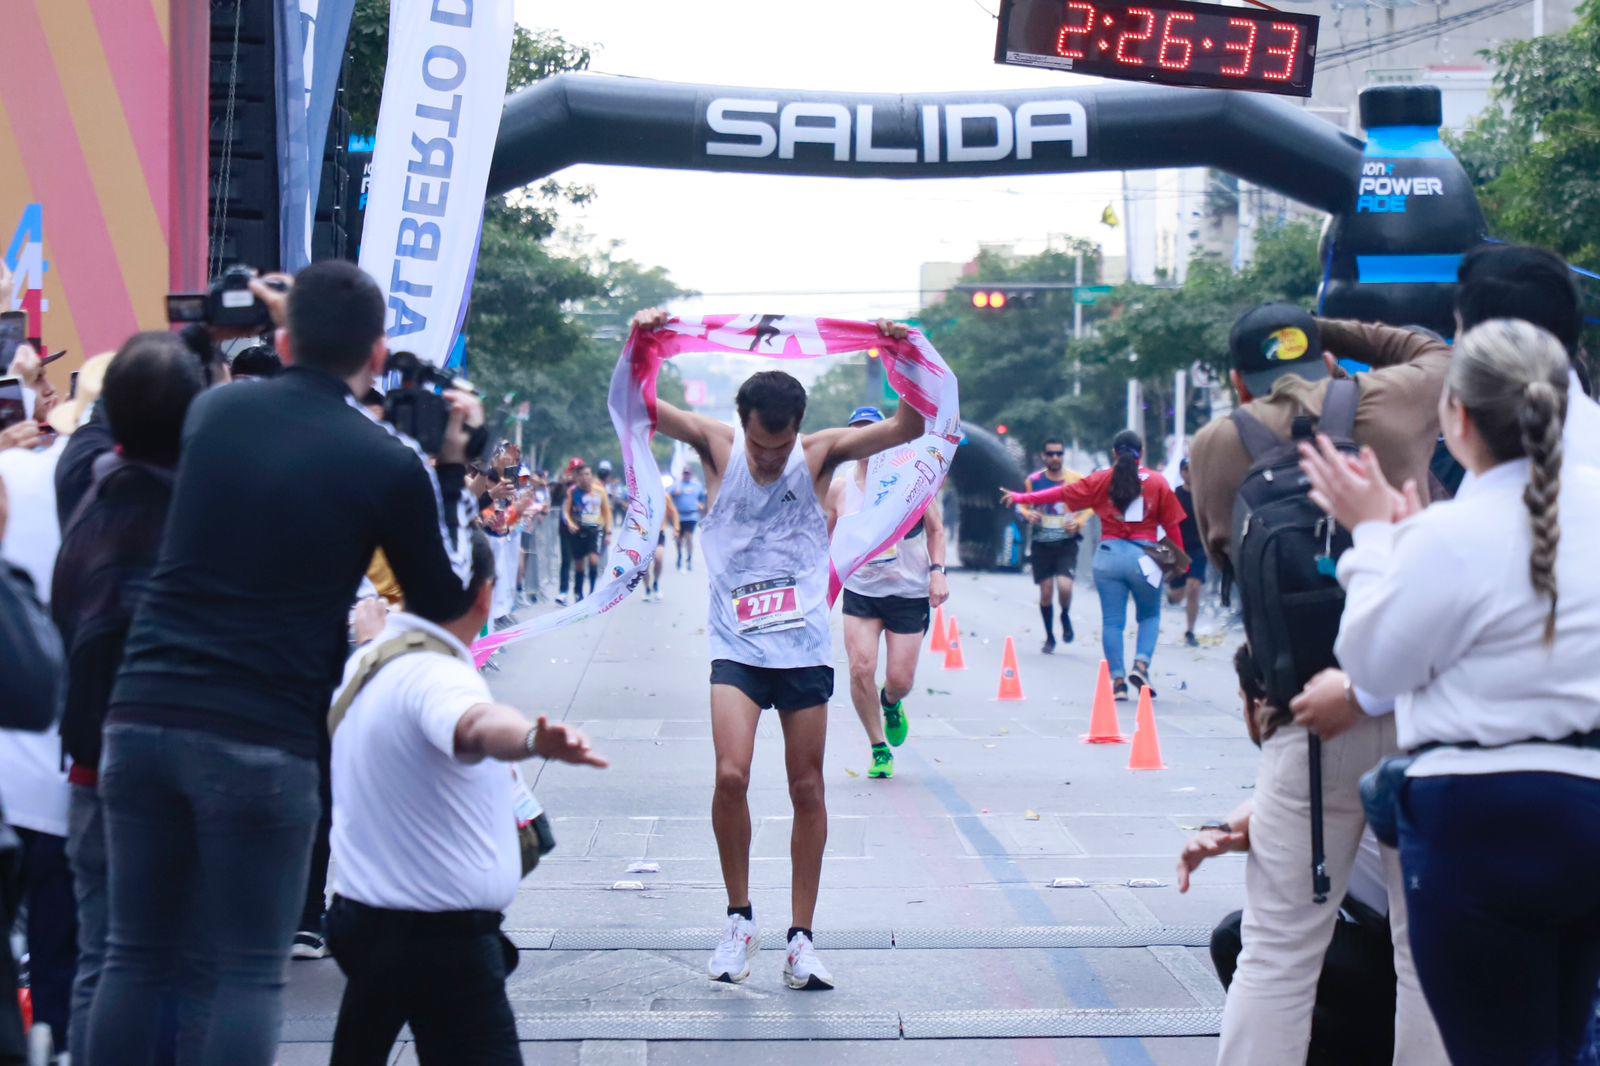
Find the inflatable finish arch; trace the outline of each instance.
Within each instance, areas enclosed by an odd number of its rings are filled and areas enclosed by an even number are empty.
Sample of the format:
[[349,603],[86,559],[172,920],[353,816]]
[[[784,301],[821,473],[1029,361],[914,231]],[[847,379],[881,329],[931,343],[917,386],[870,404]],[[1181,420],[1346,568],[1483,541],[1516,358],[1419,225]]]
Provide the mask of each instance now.
[[567,73],[545,80],[507,100],[489,180],[489,194],[504,193],[578,163],[797,175],[904,179],[1210,166],[1273,189],[1334,216],[1325,236],[1322,312],[1454,332],[1449,298],[1460,256],[1485,236],[1482,215],[1466,175],[1439,137],[1440,97],[1432,87],[1400,86],[1369,89],[1360,98],[1365,144],[1277,97],[1221,90],[1106,84],[993,92],[896,95],[805,92],[688,85],[586,73]]
[[[1442,112],[1438,89],[1416,86],[1376,87],[1360,96],[1365,143],[1277,97],[1221,90],[1105,84],[978,93],[899,95],[804,92],[688,85],[570,72],[546,80],[508,98],[488,182],[490,195],[504,193],[579,163],[776,174],[905,179],[1209,166],[1275,190],[1332,215],[1322,240],[1323,278],[1318,307],[1325,315],[1426,326],[1449,337],[1454,331],[1452,291],[1461,255],[1484,239],[1484,221],[1469,180],[1438,134]],[[995,484],[1019,487],[1023,474],[996,440],[974,427],[951,472],[960,494],[963,564],[1005,566],[1011,517],[985,498]]]

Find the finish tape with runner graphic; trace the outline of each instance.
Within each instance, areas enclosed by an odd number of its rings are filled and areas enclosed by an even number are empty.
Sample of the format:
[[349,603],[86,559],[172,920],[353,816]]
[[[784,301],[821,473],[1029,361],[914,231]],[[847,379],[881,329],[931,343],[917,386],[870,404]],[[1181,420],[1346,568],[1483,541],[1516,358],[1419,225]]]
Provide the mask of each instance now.
[[831,543],[829,603],[836,599],[844,580],[866,561],[903,537],[917,522],[942,485],[962,433],[956,376],[920,331],[912,330],[904,341],[886,337],[871,323],[782,315],[713,315],[672,318],[657,330],[633,330],[625,343],[610,385],[609,408],[622,450],[630,503],[619,523],[607,561],[604,582],[590,596],[568,607],[485,636],[473,644],[474,659],[480,667],[502,647],[608,612],[628,597],[649,568],[666,509],[661,473],[649,443],[656,428],[656,382],[664,361],[685,354],[712,353],[743,354],[792,361],[834,357],[877,350],[892,388],[927,419],[927,432],[917,440],[871,458],[862,509],[837,521]]

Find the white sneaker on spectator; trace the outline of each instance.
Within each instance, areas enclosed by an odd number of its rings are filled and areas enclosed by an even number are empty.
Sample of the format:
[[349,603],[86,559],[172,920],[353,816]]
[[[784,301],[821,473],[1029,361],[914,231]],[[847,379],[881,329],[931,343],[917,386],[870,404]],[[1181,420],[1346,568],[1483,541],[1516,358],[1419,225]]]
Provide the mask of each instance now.
[[737,914],[728,916],[727,928],[708,962],[707,971],[712,980],[730,983],[740,983],[750,975],[750,962],[760,945],[760,933],[758,925],[754,921]]
[[327,957],[329,953],[324,937],[319,933],[312,931],[300,931],[295,934],[292,943],[291,955],[294,959],[315,960]]
[[834,986],[832,976],[818,957],[811,939],[804,933],[798,932],[789,940],[783,974],[785,981],[792,990],[831,990]]

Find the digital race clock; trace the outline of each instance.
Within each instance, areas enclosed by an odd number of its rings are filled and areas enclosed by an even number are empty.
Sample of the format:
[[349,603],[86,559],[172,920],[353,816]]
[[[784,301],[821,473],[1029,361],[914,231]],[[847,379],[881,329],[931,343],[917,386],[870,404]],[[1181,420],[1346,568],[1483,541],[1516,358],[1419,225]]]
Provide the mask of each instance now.
[[1050,68],[1120,79],[1143,80],[1177,85],[1240,89],[1303,96],[1311,93],[1318,23],[1316,15],[1175,0],[1002,0],[995,56],[996,63]]

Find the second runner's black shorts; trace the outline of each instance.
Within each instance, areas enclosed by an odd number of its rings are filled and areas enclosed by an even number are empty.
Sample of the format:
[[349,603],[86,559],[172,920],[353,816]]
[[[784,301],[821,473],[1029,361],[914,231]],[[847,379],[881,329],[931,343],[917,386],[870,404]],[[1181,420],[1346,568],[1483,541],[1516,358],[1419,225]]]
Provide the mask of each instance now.
[[572,540],[572,547],[571,552],[574,557],[582,557],[599,553],[600,545],[600,530],[595,527],[580,526],[578,532],[571,534]]
[[816,666],[793,668],[772,668],[752,666],[727,659],[716,659],[711,662],[710,684],[715,685],[728,685],[739,690],[761,709],[772,707],[781,712],[795,711],[826,704],[833,694],[834,672],[832,667]]
[[1062,541],[1033,542],[1031,553],[1031,564],[1034,583],[1039,584],[1058,576],[1074,578],[1078,559],[1081,537],[1072,537]]
[[888,631],[899,634],[922,634],[928,630],[930,614],[929,598],[892,596],[873,597],[856,593],[847,588],[843,592],[843,615],[881,620]]

